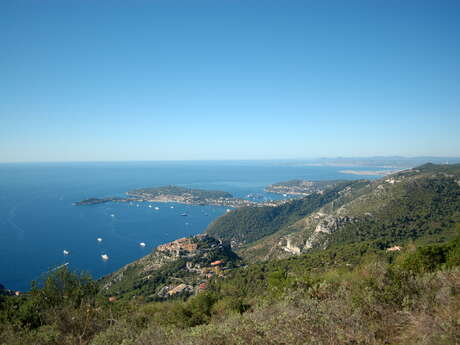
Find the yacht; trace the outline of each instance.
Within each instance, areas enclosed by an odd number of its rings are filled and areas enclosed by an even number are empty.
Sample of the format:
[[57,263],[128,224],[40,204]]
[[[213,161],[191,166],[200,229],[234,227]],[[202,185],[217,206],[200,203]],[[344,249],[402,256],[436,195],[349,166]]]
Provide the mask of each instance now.
[[106,254],[102,254],[101,256],[102,260],[107,261],[109,258],[110,257]]
[[70,251],[64,250],[63,249],[63,254],[66,255],[70,254]]
[[102,242],[102,238],[97,238],[98,243],[99,242]]
[[140,242],[139,244],[141,247],[145,247],[146,245],[144,242]]

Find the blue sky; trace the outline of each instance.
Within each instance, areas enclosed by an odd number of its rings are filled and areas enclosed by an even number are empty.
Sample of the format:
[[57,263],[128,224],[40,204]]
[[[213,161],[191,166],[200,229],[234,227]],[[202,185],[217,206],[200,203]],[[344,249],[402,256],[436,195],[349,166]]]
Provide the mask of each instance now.
[[246,0],[129,0],[1,0],[0,8],[0,161],[59,161],[312,158],[326,156],[423,155],[460,156],[460,1],[386,0],[344,1]]

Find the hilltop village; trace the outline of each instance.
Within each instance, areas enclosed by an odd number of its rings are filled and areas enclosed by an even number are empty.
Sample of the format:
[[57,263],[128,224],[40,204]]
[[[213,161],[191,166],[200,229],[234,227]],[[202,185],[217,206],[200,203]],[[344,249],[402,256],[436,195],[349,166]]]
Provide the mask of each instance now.
[[[191,237],[183,238],[158,246],[152,253],[125,267],[104,279],[104,290],[107,295],[122,295],[129,285],[129,292],[137,291],[137,295],[149,290],[149,300],[160,300],[179,295],[191,295],[206,290],[209,280],[215,277],[224,277],[226,271],[232,268],[240,267],[242,263],[238,256],[231,250],[229,246],[216,239],[205,234],[201,234]],[[160,276],[162,282],[158,284],[152,289],[151,282],[156,282]]]
[[[187,281],[185,278],[183,283],[176,285],[166,285],[158,292],[158,296],[164,298],[180,294],[197,293],[206,290],[208,281],[215,276],[224,277],[224,271],[228,269],[226,260],[222,259],[218,259],[213,261],[206,260],[198,262],[195,260],[186,260],[185,270],[195,275],[194,279]],[[209,258],[209,253],[218,249],[223,249],[222,242],[217,243],[213,242],[207,248],[199,247],[199,241],[209,241],[208,235],[198,235],[193,238],[182,238],[157,247],[156,251],[165,255],[174,257],[178,259],[181,258],[190,259],[199,257],[204,258]]]

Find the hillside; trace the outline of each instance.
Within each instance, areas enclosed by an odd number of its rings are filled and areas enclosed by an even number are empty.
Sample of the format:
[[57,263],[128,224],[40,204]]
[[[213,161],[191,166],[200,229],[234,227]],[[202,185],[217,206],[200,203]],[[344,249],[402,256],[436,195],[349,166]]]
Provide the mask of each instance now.
[[207,234],[218,239],[231,243],[232,248],[239,248],[271,234],[299,220],[332,201],[336,199],[347,190],[359,189],[368,184],[367,180],[358,180],[356,181],[344,181],[334,184],[333,188],[322,190],[318,193],[311,194],[301,199],[295,199],[278,206],[252,207],[245,207],[237,209],[217,219],[210,225],[206,231]]
[[347,345],[351,344],[374,345],[430,345],[434,344],[457,345],[460,338],[459,320],[460,316],[460,236],[444,244],[404,248],[400,253],[374,250],[371,254],[353,243],[283,260],[274,260],[231,270],[224,279],[216,277],[210,281],[206,290],[186,300],[179,299],[148,303],[144,298],[115,299],[102,296],[101,286],[88,278],[68,271],[66,267],[50,273],[41,287],[35,286],[29,294],[18,296],[0,296],[0,344],[11,345],[33,344],[38,345],[169,345],[178,344],[201,345],[238,345],[242,344],[271,345]]
[[125,266],[119,270],[107,276],[100,281],[104,295],[123,297],[137,296],[141,295],[150,300],[159,300],[177,296],[187,296],[197,293],[200,288],[205,286],[209,279],[216,275],[223,275],[224,271],[235,266],[239,261],[238,256],[232,252],[230,248],[213,238],[206,235],[198,235],[193,237],[180,239],[158,246],[153,252],[138,260]]
[[250,260],[266,260],[272,258],[280,258],[303,253],[316,249],[322,249],[335,245],[342,245],[347,243],[368,242],[371,246],[381,249],[415,240],[442,241],[450,238],[454,224],[460,222],[460,165],[439,165],[427,164],[417,168],[406,170],[366,184],[354,189],[345,189],[338,197],[291,224],[281,227],[271,235],[240,249],[239,254]]

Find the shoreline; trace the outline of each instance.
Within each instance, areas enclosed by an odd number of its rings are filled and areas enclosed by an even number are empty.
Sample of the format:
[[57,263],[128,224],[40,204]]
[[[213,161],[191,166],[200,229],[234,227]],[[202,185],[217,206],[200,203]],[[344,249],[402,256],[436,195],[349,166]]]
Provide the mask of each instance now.
[[356,170],[341,170],[338,172],[345,174],[357,175],[362,176],[385,176],[393,174],[402,170],[387,170],[389,171],[383,170]]

